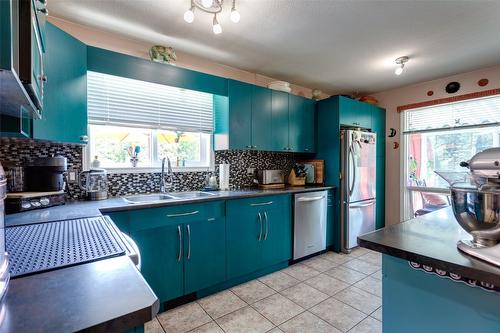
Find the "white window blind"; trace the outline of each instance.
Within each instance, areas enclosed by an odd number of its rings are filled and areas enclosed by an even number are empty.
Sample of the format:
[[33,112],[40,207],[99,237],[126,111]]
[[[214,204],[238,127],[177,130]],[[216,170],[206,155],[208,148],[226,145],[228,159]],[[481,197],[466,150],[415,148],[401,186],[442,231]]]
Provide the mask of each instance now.
[[89,71],[87,76],[88,102],[88,112],[89,122],[93,124],[106,124],[118,126],[125,126],[209,133],[213,133],[213,96],[210,94],[121,77]]
[[404,132],[407,133],[439,130],[444,129],[457,129],[480,126],[495,126],[500,125],[500,95],[497,96],[475,99],[440,105],[409,110],[405,111],[405,117]]

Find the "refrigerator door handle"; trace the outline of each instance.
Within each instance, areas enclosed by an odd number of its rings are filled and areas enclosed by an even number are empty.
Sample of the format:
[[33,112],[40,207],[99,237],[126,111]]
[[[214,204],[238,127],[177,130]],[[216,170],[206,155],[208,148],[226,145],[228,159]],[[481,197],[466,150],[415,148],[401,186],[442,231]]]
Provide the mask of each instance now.
[[349,150],[348,156],[349,154],[349,160],[352,160],[352,166],[353,164],[352,171],[352,180],[350,185],[349,183],[349,198],[352,194],[354,189],[356,176],[356,168],[355,164],[354,153],[353,148],[351,143],[351,147],[350,145]]
[[371,201],[367,203],[351,204],[350,203],[349,208],[362,208],[374,205],[376,201],[375,200],[371,200]]

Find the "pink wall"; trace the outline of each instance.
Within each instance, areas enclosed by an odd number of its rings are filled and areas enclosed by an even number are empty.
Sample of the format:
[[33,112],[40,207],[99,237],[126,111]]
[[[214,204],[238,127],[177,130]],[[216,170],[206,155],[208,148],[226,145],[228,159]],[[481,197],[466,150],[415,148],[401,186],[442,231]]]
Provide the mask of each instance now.
[[[148,51],[152,45],[146,42],[127,38],[113,33],[107,32],[54,17],[49,17],[49,21],[88,45],[106,49],[121,53],[143,58],[149,59]],[[239,69],[210,61],[187,53],[176,51],[177,57],[176,66],[186,68],[210,74],[242,81],[266,87],[268,83],[279,79],[273,78]],[[297,85],[291,84],[292,92],[294,94],[311,98],[311,88],[304,87]],[[322,99],[329,96],[326,94],[322,94]]]
[[[404,105],[454,96],[500,88],[500,66],[496,66],[451,76],[374,94],[379,101],[379,105],[386,108],[386,122],[387,132],[391,128],[395,128],[398,132],[397,136],[393,138],[387,138],[386,155],[386,174],[392,177],[386,177],[386,223],[390,225],[400,223],[402,214],[401,192],[402,162],[402,149],[393,149],[394,142],[402,143],[402,137],[400,131],[401,119],[401,114],[397,112],[397,107]],[[447,94],[444,89],[447,83],[454,81],[461,83],[461,88],[456,94]],[[477,85],[477,81],[483,78],[487,78],[489,82],[488,86],[482,87]],[[426,92],[430,90],[434,91],[434,95],[429,97]]]

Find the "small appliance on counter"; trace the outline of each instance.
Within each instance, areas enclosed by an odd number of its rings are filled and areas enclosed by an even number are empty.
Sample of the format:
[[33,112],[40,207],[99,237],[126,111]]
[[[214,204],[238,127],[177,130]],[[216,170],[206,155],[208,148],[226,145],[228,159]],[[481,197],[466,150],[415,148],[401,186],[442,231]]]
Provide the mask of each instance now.
[[266,189],[275,188],[281,188],[285,187],[284,174],[283,170],[257,170],[257,177],[258,183],[260,188]]
[[43,157],[34,159],[25,169],[26,187],[26,191],[35,192],[59,191],[63,190],[65,185],[64,176],[67,170],[67,161],[66,157],[60,156],[52,156],[50,157]]
[[96,200],[102,200],[107,199],[108,195],[108,184],[107,173],[105,169],[89,169],[91,170],[81,172],[79,176],[79,186],[86,194],[87,200],[93,201]]
[[207,173],[203,190],[206,191],[215,191],[219,190],[219,189],[216,176],[212,173]]
[[65,204],[65,195],[64,191],[53,191],[49,192],[22,192],[8,193],[5,202],[5,208],[7,214],[12,214],[42,208],[46,208]]
[[7,192],[21,192],[25,191],[26,187],[25,174],[25,168],[22,166],[15,163],[9,162],[2,162],[7,180]]
[[457,221],[464,230],[472,235],[472,240],[460,240],[457,245],[458,249],[467,254],[496,266],[500,267],[500,148],[491,148],[478,153],[467,162],[463,162],[459,165],[469,168],[469,173],[459,173],[435,172],[450,183],[451,198],[454,215]]
[[6,194],[7,181],[6,176],[1,164],[0,165],[0,304],[2,303],[6,293],[10,278],[9,267],[9,261],[8,256],[6,252],[5,233],[4,224],[4,201]]

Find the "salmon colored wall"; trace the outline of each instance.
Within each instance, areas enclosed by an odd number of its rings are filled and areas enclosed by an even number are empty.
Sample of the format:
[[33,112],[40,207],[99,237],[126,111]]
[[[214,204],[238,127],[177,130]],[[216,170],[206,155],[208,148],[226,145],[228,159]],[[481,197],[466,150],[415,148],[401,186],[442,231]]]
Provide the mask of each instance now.
[[[146,42],[127,38],[113,33],[107,32],[54,17],[49,17],[48,20],[52,23],[86,44],[97,47],[142,58],[149,59],[148,51],[152,45]],[[238,80],[266,87],[268,83],[279,79],[272,78],[210,61],[196,56],[178,51],[176,51],[177,57],[176,66],[219,76]],[[292,92],[294,94],[311,98],[311,88],[304,87],[297,85],[291,84]],[[326,94],[322,94],[322,99],[329,96]]]
[[[390,128],[395,128],[398,134],[393,138],[387,138],[386,155],[386,174],[392,177],[386,177],[386,224],[391,225],[401,222],[402,210],[401,196],[402,162],[402,149],[393,149],[393,143],[402,143],[402,138],[400,130],[401,120],[401,114],[397,112],[397,107],[403,105],[444,98],[500,88],[500,66],[496,66],[483,69],[451,76],[374,94],[379,101],[379,105],[386,109],[386,127],[388,133]],[[444,91],[446,84],[455,80],[461,84],[460,90],[454,94],[449,94]],[[487,78],[489,82],[487,86],[483,87],[478,86],[477,81],[483,78]],[[432,96],[426,96],[429,90],[435,91]]]

